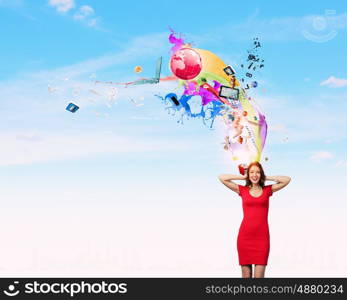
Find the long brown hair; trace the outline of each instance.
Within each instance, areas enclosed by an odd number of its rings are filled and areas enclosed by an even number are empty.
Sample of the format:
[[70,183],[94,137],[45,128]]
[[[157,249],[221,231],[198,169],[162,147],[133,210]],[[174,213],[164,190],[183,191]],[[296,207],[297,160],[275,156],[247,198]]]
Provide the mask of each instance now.
[[247,171],[246,186],[251,186],[252,184],[252,183],[249,178],[249,172],[252,166],[257,166],[260,170],[260,174],[259,185],[263,188],[265,184],[265,178],[266,178],[262,165],[258,162],[253,162],[249,164]]

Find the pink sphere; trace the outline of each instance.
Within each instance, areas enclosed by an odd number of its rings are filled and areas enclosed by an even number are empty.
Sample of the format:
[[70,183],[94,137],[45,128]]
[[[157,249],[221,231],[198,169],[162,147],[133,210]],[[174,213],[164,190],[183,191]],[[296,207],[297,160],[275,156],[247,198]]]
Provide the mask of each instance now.
[[170,67],[173,73],[179,78],[185,80],[189,80],[195,78],[201,72],[202,66],[201,57],[197,52],[192,49],[188,48],[182,48],[173,54],[170,61]]

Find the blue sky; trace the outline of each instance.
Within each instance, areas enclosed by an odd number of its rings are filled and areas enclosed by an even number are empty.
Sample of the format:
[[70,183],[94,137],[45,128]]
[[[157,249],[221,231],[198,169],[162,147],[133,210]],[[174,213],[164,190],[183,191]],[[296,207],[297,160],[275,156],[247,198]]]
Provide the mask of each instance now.
[[[287,189],[278,193],[278,211],[302,209],[297,195],[304,195],[304,212],[318,203],[323,206],[318,214],[337,207],[346,210],[343,186],[347,167],[346,142],[347,79],[345,57],[347,50],[347,8],[343,1],[320,2],[296,1],[281,3],[274,1],[249,1],[232,5],[229,1],[206,4],[196,1],[129,1],[37,0],[0,0],[1,45],[0,50],[0,136],[3,142],[0,151],[0,186],[3,192],[5,218],[20,208],[20,218],[2,220],[13,225],[36,218],[38,228],[45,218],[52,218],[51,229],[59,223],[58,213],[71,209],[88,225],[87,215],[100,210],[96,217],[99,221],[111,211],[122,211],[123,217],[140,207],[151,218],[166,217],[174,223],[171,213],[182,213],[182,204],[193,214],[201,201],[201,211],[235,210],[241,215],[241,208],[228,201],[236,196],[224,189],[216,179],[219,173],[236,173],[237,169],[222,148],[223,135],[219,126],[210,131],[198,120],[188,120],[182,125],[166,112],[163,105],[154,95],[181,91],[175,82],[119,89],[112,104],[108,99],[111,87],[94,85],[93,80],[125,82],[138,78],[133,69],[138,65],[143,67],[143,76],[153,76],[156,58],[163,56],[163,76],[170,75],[168,64],[170,56],[169,26],[198,48],[208,49],[239,70],[254,37],[259,37],[262,44],[261,55],[265,60],[265,68],[256,75],[260,86],[252,92],[267,118],[269,130],[263,157],[268,157],[269,161],[262,160],[268,175],[290,175],[293,180]],[[76,114],[67,113],[64,108],[72,99],[82,107]],[[132,227],[125,217],[121,226]],[[136,107],[130,98],[145,105]],[[34,245],[29,245],[27,251],[35,253]],[[83,270],[76,267],[74,275]],[[133,220],[135,228],[141,223]],[[41,241],[35,234],[33,240]]]
[[[168,31],[169,25],[199,47],[208,49],[218,54],[226,61],[233,64],[237,69],[244,59],[252,38],[258,36],[262,42],[262,55],[266,61],[266,68],[257,75],[260,85],[255,94],[265,111],[270,127],[268,144],[279,140],[271,137],[271,131],[291,131],[291,141],[301,137],[295,149],[312,148],[324,144],[324,140],[338,138],[343,142],[343,109],[333,109],[345,104],[346,90],[344,86],[336,88],[320,84],[332,76],[344,80],[343,58],[347,47],[343,40],[346,34],[346,16],[340,2],[331,3],[329,8],[316,2],[314,10],[300,2],[280,5],[269,1],[258,3],[247,2],[232,10],[218,8],[228,7],[228,3],[221,2],[215,9],[192,2],[174,4],[170,2],[158,4],[154,1],[116,4],[111,1],[90,2],[68,1],[10,1],[2,0],[1,5],[2,38],[1,57],[1,78],[3,86],[3,103],[11,112],[41,107],[45,111],[39,120],[31,113],[20,119],[36,128],[55,126],[62,128],[60,123],[48,124],[44,118],[55,114],[60,98],[72,96],[45,93],[42,87],[64,85],[63,78],[68,78],[66,89],[74,86],[73,80],[88,82],[93,75],[98,80],[121,81],[134,79],[133,66],[140,65],[144,68],[143,76],[152,76],[155,59],[162,54],[164,58],[164,75],[171,74],[167,66],[169,56]],[[129,119],[128,103],[114,110],[108,110],[106,114],[112,114],[122,121],[124,132],[138,126]],[[316,123],[322,119],[315,112],[326,113],[329,123],[324,135],[309,127],[309,122]],[[98,127],[94,122],[101,121],[85,115],[71,116],[65,114],[63,118],[69,123],[71,118],[85,118],[79,125]],[[332,31],[336,34],[326,42],[314,42],[305,37],[303,31],[310,32],[319,39]],[[161,104],[152,106],[154,100],[142,109],[153,115],[163,112]],[[314,21],[326,20],[326,30],[314,29]],[[149,97],[151,97],[152,87],[144,87]],[[99,111],[107,110],[106,106],[99,102]],[[137,111],[131,110],[132,117],[137,119]],[[30,93],[35,99],[30,107]],[[337,152],[342,147],[330,145]],[[209,134],[202,130],[197,131],[199,135]],[[21,126],[17,121],[11,128]],[[10,97],[20,99],[4,101]],[[197,125],[189,121],[189,127]],[[338,158],[343,161],[343,155],[339,154]],[[175,127],[176,137],[180,136]]]

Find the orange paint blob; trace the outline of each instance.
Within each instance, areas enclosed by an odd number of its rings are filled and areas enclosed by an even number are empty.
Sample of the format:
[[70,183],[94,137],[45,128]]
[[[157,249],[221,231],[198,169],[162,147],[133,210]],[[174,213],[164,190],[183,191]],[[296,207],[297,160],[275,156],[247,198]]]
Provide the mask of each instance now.
[[136,66],[134,69],[135,73],[141,73],[142,71],[142,67],[140,66]]

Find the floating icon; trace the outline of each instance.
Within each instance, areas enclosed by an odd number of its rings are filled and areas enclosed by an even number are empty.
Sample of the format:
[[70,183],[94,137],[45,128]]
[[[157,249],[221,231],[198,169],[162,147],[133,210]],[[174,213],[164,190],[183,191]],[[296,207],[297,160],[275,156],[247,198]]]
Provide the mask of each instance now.
[[69,112],[75,113],[79,108],[79,106],[78,106],[73,103],[69,103],[67,107],[66,106],[66,110],[71,111]]

